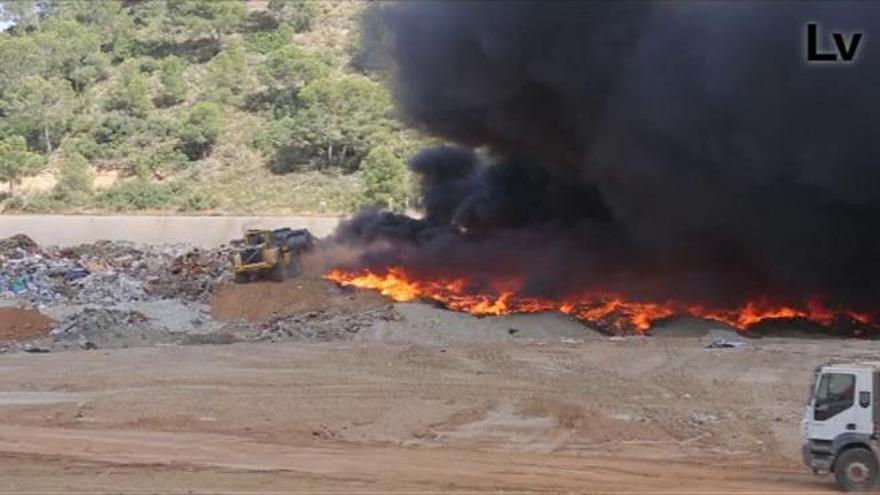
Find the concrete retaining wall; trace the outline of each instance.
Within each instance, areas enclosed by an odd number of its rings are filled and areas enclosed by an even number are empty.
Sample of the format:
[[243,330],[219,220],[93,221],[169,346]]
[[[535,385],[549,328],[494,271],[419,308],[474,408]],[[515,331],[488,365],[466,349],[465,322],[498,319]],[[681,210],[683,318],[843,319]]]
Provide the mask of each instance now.
[[340,217],[298,216],[222,216],[201,217],[197,216],[111,216],[71,215],[0,215],[0,239],[19,233],[24,233],[42,245],[68,246],[100,240],[115,240],[154,244],[186,242],[201,247],[214,247],[240,237],[246,228],[307,228],[316,236],[323,237],[331,233],[340,221]]

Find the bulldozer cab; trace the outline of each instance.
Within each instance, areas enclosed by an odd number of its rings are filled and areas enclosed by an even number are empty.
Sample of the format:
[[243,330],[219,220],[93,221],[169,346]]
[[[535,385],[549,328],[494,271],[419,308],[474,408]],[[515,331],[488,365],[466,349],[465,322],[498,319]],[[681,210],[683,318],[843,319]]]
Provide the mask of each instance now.
[[252,229],[246,231],[244,238],[244,244],[247,246],[256,246],[262,244],[271,244],[272,239],[272,235],[270,231],[266,230],[256,229]]
[[281,281],[297,276],[300,271],[298,256],[312,247],[314,240],[310,233],[305,229],[294,230],[287,228],[274,230],[256,229],[246,230],[243,238],[242,249],[234,255],[233,266],[236,282],[242,283],[251,281],[261,278],[267,278],[277,281]]

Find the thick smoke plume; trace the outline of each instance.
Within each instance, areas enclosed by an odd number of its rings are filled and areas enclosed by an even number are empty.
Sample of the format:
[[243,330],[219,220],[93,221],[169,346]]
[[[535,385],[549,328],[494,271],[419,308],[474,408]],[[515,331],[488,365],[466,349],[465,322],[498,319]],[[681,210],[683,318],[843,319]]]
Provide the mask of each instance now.
[[[419,274],[466,275],[474,281],[510,276],[524,279],[526,292],[549,297],[597,287],[637,298],[731,305],[762,296],[776,303],[801,305],[814,296],[862,311],[877,311],[880,292],[880,64],[872,35],[880,32],[880,4],[865,2],[714,2],[676,3],[567,2],[399,2],[380,11],[396,73],[396,96],[400,110],[413,125],[456,144],[423,151],[410,164],[422,181],[426,215],[422,220],[374,211],[361,213],[337,232],[339,242],[362,247],[358,266],[400,264]],[[865,32],[855,62],[848,64],[806,63],[806,23],[818,22],[821,50],[833,50],[830,32]]]

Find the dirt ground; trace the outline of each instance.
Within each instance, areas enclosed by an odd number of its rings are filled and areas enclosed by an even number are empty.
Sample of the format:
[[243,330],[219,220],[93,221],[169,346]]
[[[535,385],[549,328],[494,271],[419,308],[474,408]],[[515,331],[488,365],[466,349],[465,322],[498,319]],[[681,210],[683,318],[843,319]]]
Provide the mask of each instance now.
[[330,282],[314,277],[299,277],[282,283],[262,282],[247,284],[239,284],[229,283],[220,288],[213,298],[211,314],[214,319],[221,321],[241,319],[253,322],[275,317],[319,311],[332,311],[346,313],[379,307],[388,303],[383,297],[373,292],[343,289]]
[[346,493],[523,492],[801,493],[834,490],[831,480],[811,475],[798,461],[799,423],[811,368],[831,358],[861,359],[878,355],[880,343],[849,340],[751,339],[740,349],[706,349],[706,337],[692,329],[675,336],[608,338],[586,331],[553,314],[479,319],[418,304],[398,305],[401,319],[364,330],[354,339],[328,343],[297,342],[155,347],[0,356],[0,492]]
[[45,335],[51,329],[54,321],[38,311],[34,309],[26,309],[10,307],[0,307],[0,341],[25,339]]

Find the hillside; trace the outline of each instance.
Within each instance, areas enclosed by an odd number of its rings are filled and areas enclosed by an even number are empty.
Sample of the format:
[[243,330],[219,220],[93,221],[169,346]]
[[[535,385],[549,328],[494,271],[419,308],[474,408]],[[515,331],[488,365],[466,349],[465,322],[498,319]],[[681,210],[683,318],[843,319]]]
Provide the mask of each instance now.
[[234,213],[346,213],[366,204],[401,209],[410,205],[412,186],[404,163],[426,138],[406,129],[395,114],[384,74],[365,69],[361,20],[371,7],[364,2],[301,0],[170,0],[114,1],[66,0],[42,1],[0,0],[9,28],[0,35],[0,180],[5,186],[0,201],[3,212],[100,212],[133,211]]

